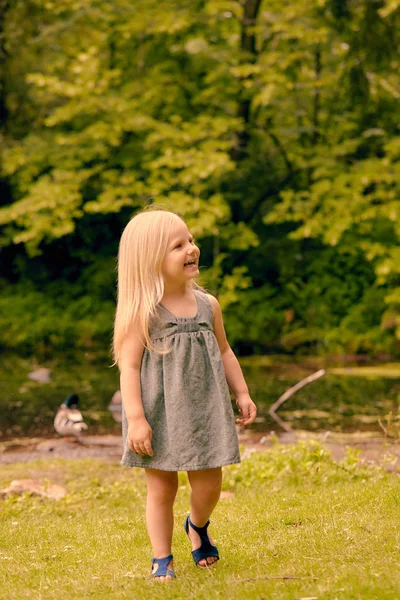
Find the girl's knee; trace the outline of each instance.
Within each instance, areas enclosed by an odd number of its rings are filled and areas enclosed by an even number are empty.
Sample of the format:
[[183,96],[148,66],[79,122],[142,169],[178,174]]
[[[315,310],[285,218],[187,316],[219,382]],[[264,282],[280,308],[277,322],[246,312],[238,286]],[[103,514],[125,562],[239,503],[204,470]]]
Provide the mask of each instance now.
[[192,472],[188,472],[188,476],[192,489],[200,488],[203,492],[207,492],[211,493],[220,491],[222,483],[222,471],[219,467],[219,469],[210,469],[199,471]]
[[219,493],[221,490],[221,484],[222,484],[221,480],[217,479],[209,479],[211,480],[205,482],[203,486],[209,493]]
[[176,495],[178,487],[178,477],[176,472],[164,472],[149,469],[146,472],[147,485],[148,495],[160,502],[164,501],[168,502],[174,499]]

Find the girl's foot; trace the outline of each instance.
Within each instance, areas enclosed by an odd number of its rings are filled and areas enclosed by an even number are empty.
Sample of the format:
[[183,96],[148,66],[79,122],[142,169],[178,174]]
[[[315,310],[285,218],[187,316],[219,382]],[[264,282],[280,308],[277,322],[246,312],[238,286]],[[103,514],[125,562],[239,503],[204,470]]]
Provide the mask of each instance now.
[[[191,521],[189,519],[188,535],[190,539],[192,546],[192,551],[201,548],[201,539],[198,533],[193,529]],[[199,567],[206,568],[218,561],[218,557],[214,556],[210,556],[202,559],[197,563]],[[213,538],[207,533],[209,541],[212,546],[215,546]]]

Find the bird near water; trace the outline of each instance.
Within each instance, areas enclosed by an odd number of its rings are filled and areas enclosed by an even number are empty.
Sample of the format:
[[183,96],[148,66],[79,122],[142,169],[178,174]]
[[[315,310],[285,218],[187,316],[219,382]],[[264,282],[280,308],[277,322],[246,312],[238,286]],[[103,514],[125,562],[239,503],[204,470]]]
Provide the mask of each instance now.
[[84,421],[82,414],[77,408],[79,401],[79,397],[76,393],[69,395],[59,407],[54,419],[54,427],[57,433],[65,437],[68,436],[74,438],[79,438],[83,431],[87,430],[88,426]]

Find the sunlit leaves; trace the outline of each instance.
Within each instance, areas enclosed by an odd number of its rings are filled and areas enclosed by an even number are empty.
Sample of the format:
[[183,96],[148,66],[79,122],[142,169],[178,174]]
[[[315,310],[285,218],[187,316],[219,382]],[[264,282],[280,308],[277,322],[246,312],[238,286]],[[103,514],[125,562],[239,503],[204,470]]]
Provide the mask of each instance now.
[[[244,0],[199,0],[173,4],[168,0],[59,0],[17,0],[8,11],[4,29],[7,54],[5,77],[8,115],[2,171],[12,191],[12,202],[0,208],[1,245],[25,244],[30,254],[41,251],[46,243],[65,238],[65,243],[89,221],[124,218],[151,201],[180,212],[206,249],[208,286],[223,295],[223,303],[248,307],[269,276],[274,282],[259,302],[251,339],[261,341],[263,324],[278,321],[283,333],[308,344],[327,323],[337,323],[352,304],[365,301],[364,287],[386,286],[389,310],[398,310],[389,289],[398,286],[400,221],[399,216],[400,139],[398,135],[399,74],[397,1],[297,1],[263,0],[256,23],[243,23]],[[325,275],[337,253],[341,272],[330,285],[343,288],[333,300]],[[360,275],[360,288],[346,296],[359,260],[367,264],[368,276]],[[255,37],[255,52],[242,48],[243,27]],[[318,260],[323,253],[334,253],[319,271]],[[303,247],[313,247],[303,265]],[[284,324],[286,311],[294,317]],[[82,243],[81,254],[90,253]],[[348,256],[358,260],[349,264]]]
[[400,216],[400,164],[397,160],[392,161],[389,156],[397,151],[397,145],[394,139],[386,149],[386,159],[372,158],[355,162],[346,169],[339,161],[331,170],[329,178],[324,177],[324,171],[315,171],[319,176],[312,182],[307,190],[300,191],[288,190],[281,194],[282,200],[266,218],[266,222],[276,222],[291,221],[301,224],[291,235],[295,239],[310,237],[320,238],[328,245],[353,244],[362,249],[368,259],[375,262],[380,281],[384,281],[393,273],[398,273],[397,258],[393,257],[400,239],[400,228],[398,224]]
[[[111,6],[93,1],[85,3],[64,0],[55,10],[51,1],[41,6],[43,24],[38,35],[27,40],[38,57],[36,69],[26,75],[32,99],[41,109],[40,131],[11,144],[5,156],[5,172],[12,176],[20,207],[29,206],[22,221],[19,215],[15,223],[20,233],[11,239],[38,244],[50,235],[53,219],[46,227],[41,217],[45,204],[50,214],[52,208],[51,195],[60,196],[61,189],[54,186],[52,170],[69,170],[73,188],[65,187],[64,207],[69,214],[65,221],[65,234],[73,230],[76,219],[85,212],[119,212],[123,206],[137,206],[151,198],[168,201],[179,196],[198,198],[206,205],[209,197],[219,198],[223,214],[228,213],[224,197],[216,192],[219,180],[235,169],[230,152],[241,123],[235,116],[234,106],[230,114],[195,108],[200,98],[207,103],[207,95],[216,96],[214,83],[195,79],[208,65],[199,61],[200,54],[219,62],[217,47],[210,48],[217,39],[209,35],[209,27],[216,26],[216,33],[228,17],[225,13],[236,3],[226,3],[205,12],[202,19],[198,20],[195,3],[172,10],[168,2],[142,1],[140,6],[126,0],[119,0]],[[17,217],[15,210],[3,212],[3,221]],[[85,190],[88,184],[96,195],[86,201]],[[39,54],[39,41],[49,51],[45,57]],[[91,172],[91,177],[79,177],[81,172]],[[189,200],[183,213],[190,213]],[[63,229],[57,228],[54,237],[58,237]],[[36,142],[39,151],[32,149]],[[185,63],[187,72],[181,69]]]

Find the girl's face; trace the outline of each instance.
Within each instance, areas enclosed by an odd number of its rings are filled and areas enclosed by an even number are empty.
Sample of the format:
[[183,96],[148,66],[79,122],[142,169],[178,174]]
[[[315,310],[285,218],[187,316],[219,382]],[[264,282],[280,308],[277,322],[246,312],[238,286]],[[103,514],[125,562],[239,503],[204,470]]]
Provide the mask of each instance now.
[[164,257],[161,270],[165,281],[170,281],[174,283],[184,282],[198,276],[199,272],[198,265],[200,253],[199,248],[195,245],[193,237],[190,233],[185,223],[179,219],[173,224],[170,234],[166,253]]

